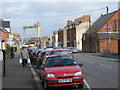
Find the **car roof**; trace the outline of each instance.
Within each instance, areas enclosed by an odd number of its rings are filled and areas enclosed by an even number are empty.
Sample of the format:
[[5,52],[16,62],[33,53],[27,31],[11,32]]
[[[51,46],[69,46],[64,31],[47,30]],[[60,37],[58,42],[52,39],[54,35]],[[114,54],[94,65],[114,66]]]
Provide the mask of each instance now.
[[50,51],[52,50],[43,50],[40,52],[45,52]]
[[36,51],[43,51],[45,50],[39,49]]
[[53,51],[72,51],[69,49],[56,49],[54,50],[50,50]]
[[53,57],[64,56],[72,56],[69,54],[62,54],[58,55],[48,55],[47,58],[49,57]]

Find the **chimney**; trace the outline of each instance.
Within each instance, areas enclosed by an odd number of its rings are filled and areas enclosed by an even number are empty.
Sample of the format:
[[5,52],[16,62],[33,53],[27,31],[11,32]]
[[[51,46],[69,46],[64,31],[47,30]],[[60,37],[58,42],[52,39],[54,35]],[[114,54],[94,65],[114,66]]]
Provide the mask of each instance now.
[[72,22],[73,21],[69,20],[67,21],[67,25],[71,24]]
[[90,22],[90,15],[84,15],[83,17],[83,21],[86,22]]

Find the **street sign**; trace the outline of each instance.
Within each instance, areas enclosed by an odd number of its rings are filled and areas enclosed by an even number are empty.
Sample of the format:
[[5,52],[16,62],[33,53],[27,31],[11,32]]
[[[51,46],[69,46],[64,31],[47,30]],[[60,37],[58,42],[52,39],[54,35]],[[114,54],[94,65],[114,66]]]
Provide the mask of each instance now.
[[107,29],[107,26],[104,26],[105,30],[110,30],[110,26],[109,25]]

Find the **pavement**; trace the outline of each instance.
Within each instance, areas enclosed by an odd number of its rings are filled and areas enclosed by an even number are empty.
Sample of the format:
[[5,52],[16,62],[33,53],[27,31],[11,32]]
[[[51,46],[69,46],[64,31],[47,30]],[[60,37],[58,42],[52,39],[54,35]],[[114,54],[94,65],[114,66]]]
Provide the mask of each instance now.
[[2,89],[2,63],[0,59],[0,90]]
[[6,59],[6,63],[5,68],[6,66],[5,71],[5,77],[4,75],[3,77],[0,72],[0,81],[2,76],[2,89],[3,90],[37,90],[36,82],[35,82],[34,78],[33,73],[32,73],[30,68],[28,64],[26,67],[22,67],[22,64],[19,63],[19,54],[18,52],[16,53],[14,58],[10,58],[10,56],[7,56]]

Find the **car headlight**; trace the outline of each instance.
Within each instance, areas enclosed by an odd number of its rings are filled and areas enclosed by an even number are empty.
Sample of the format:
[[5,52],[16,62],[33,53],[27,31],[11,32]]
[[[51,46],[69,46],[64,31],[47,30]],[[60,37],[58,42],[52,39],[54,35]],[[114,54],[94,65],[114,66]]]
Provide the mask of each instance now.
[[55,77],[54,74],[47,74],[46,77],[49,78],[54,78]]
[[82,74],[82,72],[77,72],[76,71],[75,76],[81,76]]

